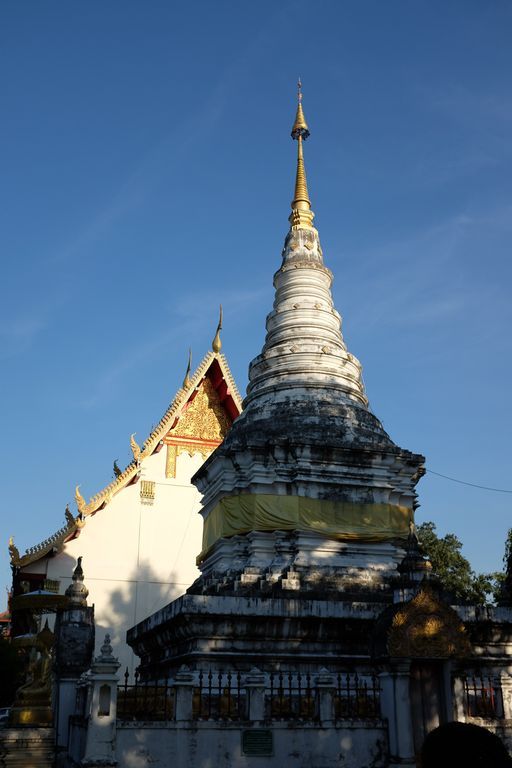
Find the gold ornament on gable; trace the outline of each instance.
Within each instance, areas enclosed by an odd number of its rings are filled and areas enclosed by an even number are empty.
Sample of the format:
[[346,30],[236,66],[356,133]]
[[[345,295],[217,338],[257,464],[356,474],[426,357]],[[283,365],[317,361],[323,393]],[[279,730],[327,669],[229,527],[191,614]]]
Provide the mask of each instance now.
[[435,596],[430,588],[425,587],[410,601],[397,611],[393,619],[388,638],[388,651],[391,656],[405,658],[437,658],[464,657],[470,655],[471,647],[464,625],[453,609]]
[[231,420],[223,408],[218,394],[208,378],[205,378],[195,397],[181,416],[176,426],[169,435],[176,434],[182,437],[191,437],[204,440],[223,440],[231,424]]
[[205,460],[222,441],[230,428],[232,421],[222,406],[219,396],[209,379],[205,377],[195,397],[184,411],[175,427],[167,434],[166,478],[172,478],[176,477],[176,465],[177,457],[183,453],[187,453],[190,457],[199,452]]

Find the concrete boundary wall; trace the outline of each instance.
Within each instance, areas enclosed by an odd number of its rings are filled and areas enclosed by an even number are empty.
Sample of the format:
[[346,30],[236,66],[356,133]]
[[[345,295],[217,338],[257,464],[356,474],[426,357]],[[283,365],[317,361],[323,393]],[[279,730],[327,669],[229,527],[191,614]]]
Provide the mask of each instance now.
[[[386,724],[361,720],[356,720],[327,727],[314,723],[299,723],[273,722],[268,724],[207,722],[141,723],[117,722],[116,757],[118,768],[145,768],[149,766],[161,768],[336,768],[384,768],[388,763],[388,742]],[[244,754],[243,743],[249,751],[265,752],[265,754]]]

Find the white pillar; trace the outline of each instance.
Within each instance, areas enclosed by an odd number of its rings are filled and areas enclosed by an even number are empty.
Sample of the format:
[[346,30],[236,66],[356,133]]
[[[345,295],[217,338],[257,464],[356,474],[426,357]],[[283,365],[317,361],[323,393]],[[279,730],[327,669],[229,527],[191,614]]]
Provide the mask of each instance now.
[[[457,674],[453,679],[453,719],[458,722],[466,722],[465,696],[465,686],[463,678]],[[452,718],[449,717],[450,721]]]
[[315,679],[317,703],[316,701],[316,708],[320,723],[325,726],[331,723],[334,719],[334,713],[333,698],[335,687],[334,677],[326,668],[322,668],[319,672]]
[[191,721],[193,718],[193,698],[195,682],[193,673],[184,664],[175,675],[174,683],[176,694],[176,712],[175,719],[178,721]]
[[502,672],[500,676],[500,681],[503,703],[503,717],[507,720],[512,720],[512,667],[509,667],[508,670]]
[[107,634],[99,655],[94,659],[89,677],[89,684],[90,688],[89,697],[90,706],[86,742],[85,754],[80,765],[90,767],[116,765],[115,752],[115,741],[116,731],[118,670],[120,665],[117,659],[113,655],[110,643],[110,636]]
[[410,681],[410,661],[401,660],[392,662],[390,670],[383,672],[379,675],[381,687],[381,714],[388,722],[390,761],[389,766],[402,765],[415,765],[415,758],[409,689]]
[[259,722],[265,720],[265,693],[266,681],[265,674],[255,666],[245,677],[245,686],[247,694],[247,712],[249,721],[254,722]]

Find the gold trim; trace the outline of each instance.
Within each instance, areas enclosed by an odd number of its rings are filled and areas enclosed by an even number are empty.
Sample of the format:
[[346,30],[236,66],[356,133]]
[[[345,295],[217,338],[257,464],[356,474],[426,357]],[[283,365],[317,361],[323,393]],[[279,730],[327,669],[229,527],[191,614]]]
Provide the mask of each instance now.
[[168,444],[167,447],[166,466],[165,475],[167,479],[171,479],[176,477],[177,446],[175,445]]

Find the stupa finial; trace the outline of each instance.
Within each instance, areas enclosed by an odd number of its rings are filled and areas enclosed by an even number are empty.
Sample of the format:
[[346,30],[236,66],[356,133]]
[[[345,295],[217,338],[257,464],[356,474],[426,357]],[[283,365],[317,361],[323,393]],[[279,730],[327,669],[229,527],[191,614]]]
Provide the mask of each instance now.
[[291,204],[292,212],[289,218],[292,228],[297,229],[303,228],[312,229],[314,214],[311,210],[311,204],[309,198],[303,152],[303,141],[309,137],[310,132],[304,116],[302,105],[302,84],[299,77],[298,84],[298,102],[296,115],[291,134],[292,138],[298,142],[298,147],[297,166],[294,197]]
[[213,352],[218,354],[221,351],[222,345],[220,334],[220,332],[222,329],[222,324],[223,316],[222,305],[220,305],[219,318],[218,326],[217,327],[215,336],[212,342],[212,348]]

